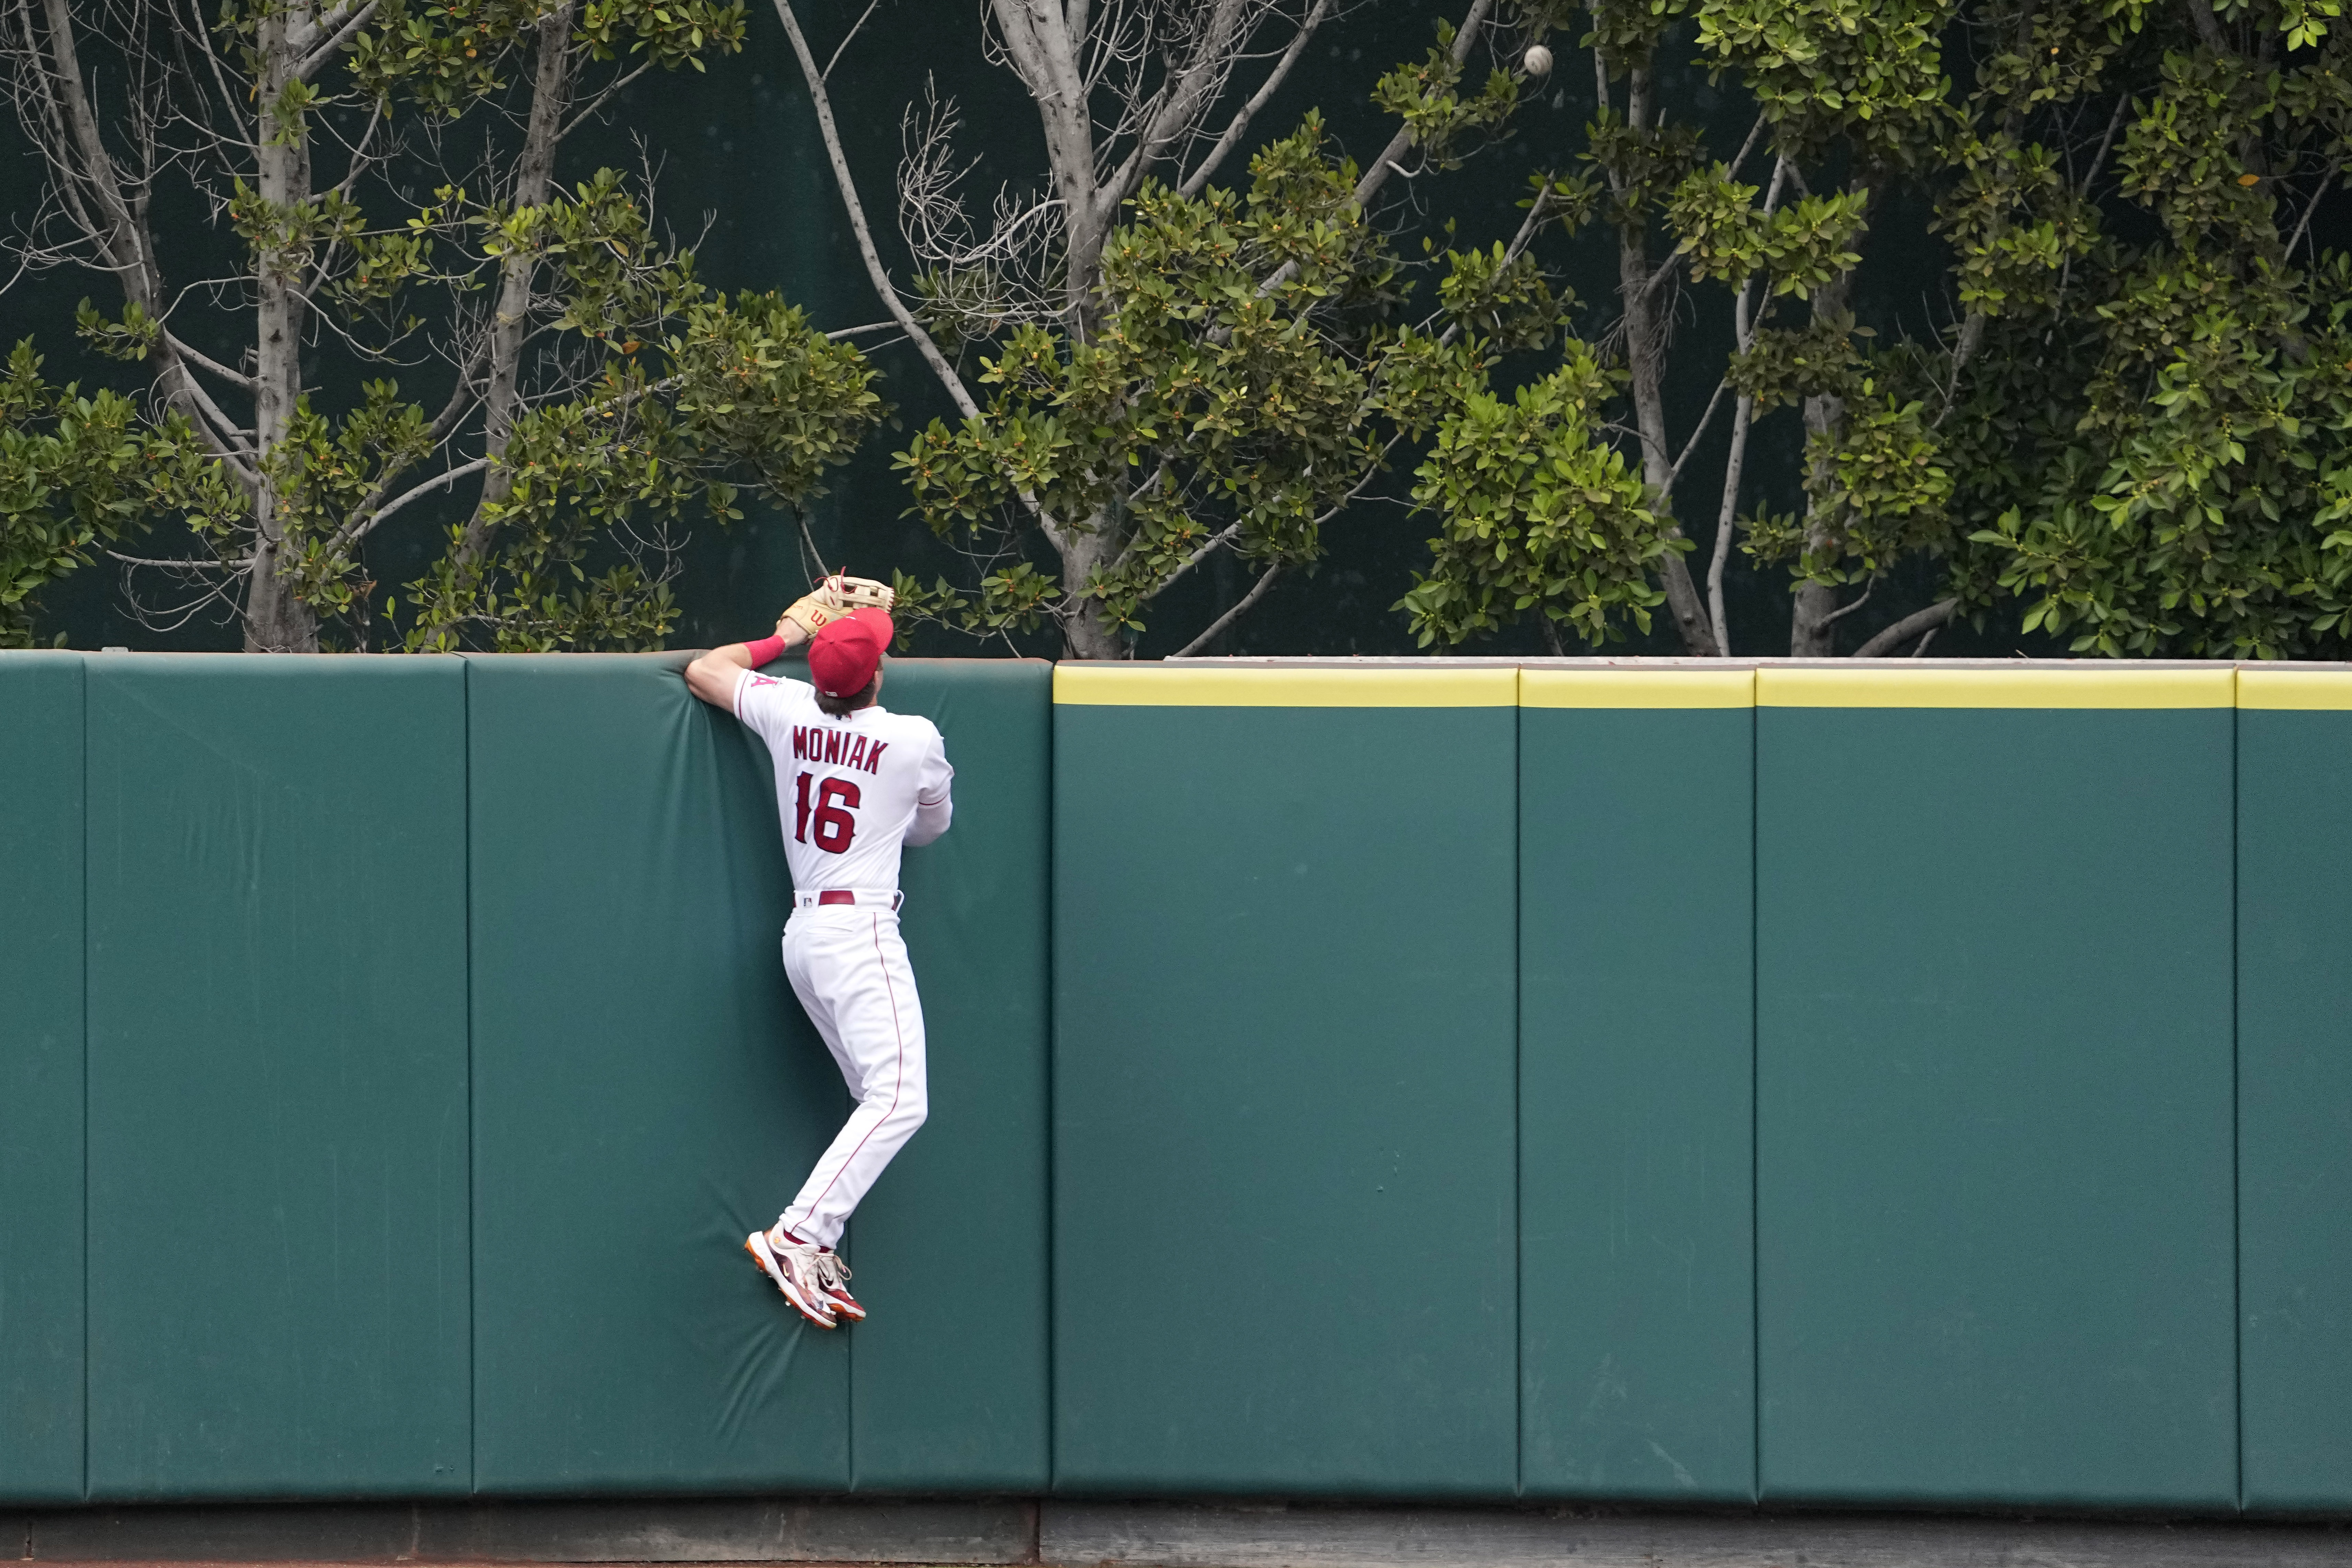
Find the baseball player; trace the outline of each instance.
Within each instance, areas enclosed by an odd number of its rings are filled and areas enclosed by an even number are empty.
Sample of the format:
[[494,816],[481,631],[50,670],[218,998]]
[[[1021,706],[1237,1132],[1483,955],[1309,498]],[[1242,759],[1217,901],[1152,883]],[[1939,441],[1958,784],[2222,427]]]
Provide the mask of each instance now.
[[[950,826],[951,772],[939,731],[929,720],[880,708],[881,654],[892,637],[889,588],[865,579],[831,577],[784,612],[772,637],[702,654],[685,672],[694,695],[733,714],[763,739],[772,758],[794,904],[782,937],[782,962],[793,990],[833,1055],[857,1106],[775,1225],[748,1237],[745,1248],[796,1310],[824,1330],[867,1315],[847,1289],[850,1271],[834,1249],[852,1212],[891,1159],[927,1118],[925,1037],[921,1007],[898,926],[900,848],[936,840]],[[805,643],[809,682],[757,674],[758,668]]]

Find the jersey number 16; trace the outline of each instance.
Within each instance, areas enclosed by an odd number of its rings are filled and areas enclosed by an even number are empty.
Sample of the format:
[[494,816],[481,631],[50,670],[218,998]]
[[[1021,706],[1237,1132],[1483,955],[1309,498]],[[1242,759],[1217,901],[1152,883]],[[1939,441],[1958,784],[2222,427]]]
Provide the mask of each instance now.
[[855,783],[829,776],[816,787],[814,811],[811,802],[813,775],[803,772],[798,775],[794,837],[797,842],[811,843],[809,829],[814,819],[815,847],[828,853],[840,854],[849,849],[856,829],[856,819],[849,814],[861,805],[861,792]]

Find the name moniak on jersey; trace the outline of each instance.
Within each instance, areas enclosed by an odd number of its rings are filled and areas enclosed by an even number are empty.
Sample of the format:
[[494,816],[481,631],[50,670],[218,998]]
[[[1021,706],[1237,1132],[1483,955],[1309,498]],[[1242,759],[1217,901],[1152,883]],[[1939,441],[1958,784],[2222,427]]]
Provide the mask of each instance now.
[[868,735],[817,726],[793,726],[793,755],[794,759],[878,774],[878,763],[889,743],[872,740]]

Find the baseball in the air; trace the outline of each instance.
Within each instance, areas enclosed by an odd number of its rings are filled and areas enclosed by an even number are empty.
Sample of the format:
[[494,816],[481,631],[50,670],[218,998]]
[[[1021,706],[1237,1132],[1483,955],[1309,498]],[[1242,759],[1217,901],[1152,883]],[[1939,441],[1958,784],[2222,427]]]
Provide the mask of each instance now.
[[1529,47],[1524,53],[1522,60],[1523,68],[1529,76],[1539,78],[1548,75],[1552,64],[1552,54],[1548,47],[1539,44]]

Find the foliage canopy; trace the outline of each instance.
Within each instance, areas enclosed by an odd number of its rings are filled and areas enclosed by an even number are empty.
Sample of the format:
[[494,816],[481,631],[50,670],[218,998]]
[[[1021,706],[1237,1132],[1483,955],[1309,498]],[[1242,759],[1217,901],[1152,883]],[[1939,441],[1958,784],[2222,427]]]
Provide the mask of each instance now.
[[[1575,30],[1609,92],[1578,160],[1609,192],[1594,219],[1627,262],[1599,341],[1618,344],[1634,433],[1649,468],[1643,496],[1597,486],[1581,503],[1583,554],[1560,557],[1508,465],[1465,482],[1452,452],[1496,416],[1493,399],[1471,401],[1444,424],[1417,494],[1441,515],[1432,569],[1402,604],[1428,641],[1456,643],[1494,621],[1442,613],[1480,574],[1560,584],[1521,603],[1598,643],[1643,620],[1653,601],[1625,591],[1606,609],[1591,595],[1642,542],[1642,508],[1669,546],[1682,542],[1674,486],[1701,432],[1666,431],[1655,388],[1690,359],[1662,324],[1686,286],[1686,309],[1729,310],[1736,351],[1709,374],[1734,411],[1705,614],[1681,617],[1688,652],[1732,652],[1721,583],[1735,538],[1756,567],[1784,573],[1795,598],[1790,653],[1919,651],[1955,616],[2009,618],[2085,653],[2145,657],[2341,657],[2352,571],[2347,263],[2313,219],[2341,189],[2352,42],[2335,7],[2283,0],[2160,5],[2145,0],[1598,0],[1523,5],[1511,19],[1525,42]],[[1855,322],[1854,288],[1906,192],[1926,197],[1947,256],[1942,296],[1881,337]],[[1665,49],[1688,48],[1758,109],[1747,143],[1726,158],[1661,103],[1654,78]],[[1800,510],[1750,510],[1749,431],[1787,406],[1804,427]],[[1515,437],[1574,467],[1614,438],[1580,400],[1559,399]],[[1841,643],[1839,624],[1881,591],[1931,579],[1934,593],[1872,637]],[[1675,554],[1654,567],[1666,598],[1699,605]],[[1583,386],[1595,349],[1570,338],[1559,374]]]
[[[864,438],[883,412],[860,353],[819,333],[776,295],[714,293],[621,174],[604,168],[568,185],[554,176],[560,144],[632,80],[740,48],[747,19],[740,0],[236,0],[208,15],[192,0],[139,0],[86,7],[12,0],[0,58],[47,192],[15,247],[26,268],[77,268],[105,282],[110,299],[84,300],[77,325],[86,343],[147,374],[149,395],[134,401],[47,389],[24,347],[0,416],[0,489],[24,500],[0,521],[0,639],[26,641],[25,593],[102,549],[139,574],[142,617],[161,627],[214,609],[240,622],[248,649],[657,647],[673,621],[674,522],[689,511],[732,519],[740,486],[797,503]],[[425,573],[397,593],[374,579],[368,541],[394,516],[420,521],[459,510]],[[160,527],[166,554],[114,550],[129,530]],[[168,221],[189,201],[211,222]],[[457,151],[469,127],[488,151]]]

